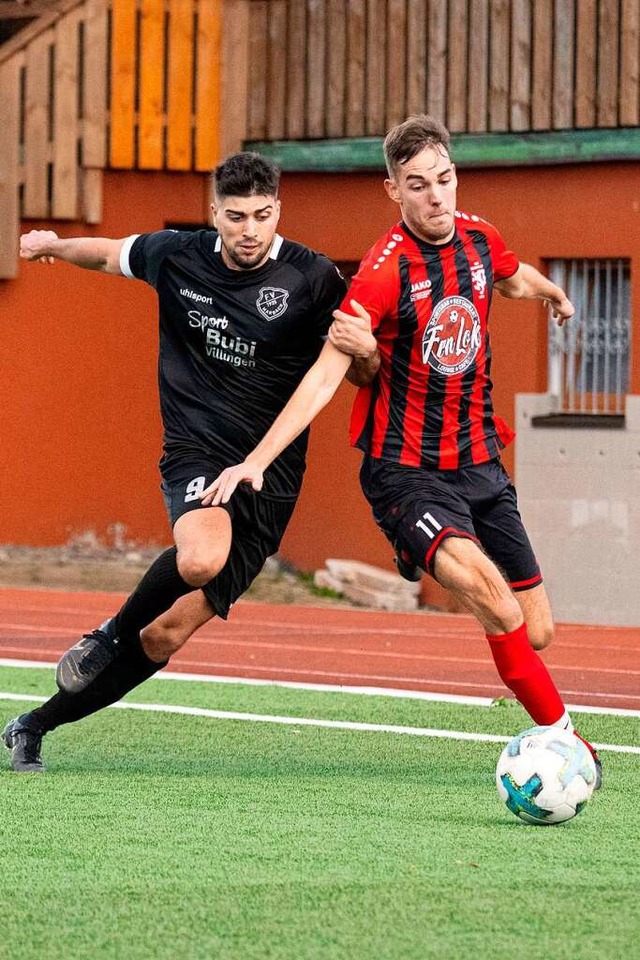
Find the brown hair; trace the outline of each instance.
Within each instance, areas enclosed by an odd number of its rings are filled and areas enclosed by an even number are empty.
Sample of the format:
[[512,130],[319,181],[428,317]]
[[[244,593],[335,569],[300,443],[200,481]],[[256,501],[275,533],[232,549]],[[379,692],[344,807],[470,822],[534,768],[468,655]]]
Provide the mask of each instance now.
[[239,152],[228,157],[216,167],[212,174],[216,196],[221,199],[233,196],[247,197],[257,195],[261,195],[277,197],[280,177],[280,169],[275,163],[255,152]]
[[384,139],[383,148],[385,160],[389,176],[393,177],[397,167],[411,159],[427,146],[436,148],[441,147],[449,154],[450,138],[449,132],[444,125],[434,118],[426,114],[412,115],[389,131]]

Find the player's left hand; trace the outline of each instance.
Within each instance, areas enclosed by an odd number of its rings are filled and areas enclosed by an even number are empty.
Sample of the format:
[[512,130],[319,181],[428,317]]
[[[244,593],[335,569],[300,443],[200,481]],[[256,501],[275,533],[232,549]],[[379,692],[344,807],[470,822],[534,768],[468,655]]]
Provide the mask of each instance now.
[[565,322],[575,315],[575,307],[565,295],[562,299],[546,301],[551,309],[553,318],[556,322],[558,326],[563,326]]
[[254,491],[261,491],[263,484],[263,470],[247,459],[241,463],[224,469],[218,476],[202,493],[200,497],[203,506],[216,506],[228,502],[240,483],[250,483]]
[[371,317],[364,307],[355,300],[351,300],[350,303],[355,315],[348,314],[341,310],[335,310],[333,314],[334,319],[328,333],[328,338],[333,345],[343,353],[356,357],[366,358],[371,356],[377,350],[377,341],[371,330]]

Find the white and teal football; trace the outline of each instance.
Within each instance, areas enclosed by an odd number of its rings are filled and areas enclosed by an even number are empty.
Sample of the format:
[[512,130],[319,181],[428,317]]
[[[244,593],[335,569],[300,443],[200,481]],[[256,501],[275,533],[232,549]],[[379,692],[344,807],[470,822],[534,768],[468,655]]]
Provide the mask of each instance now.
[[524,731],[513,738],[507,745],[500,756],[496,770],[496,783],[499,795],[511,812],[527,824],[547,825],[561,823],[574,817],[583,810],[593,793],[596,781],[596,771],[593,759],[588,749],[573,733],[551,726],[539,726]]

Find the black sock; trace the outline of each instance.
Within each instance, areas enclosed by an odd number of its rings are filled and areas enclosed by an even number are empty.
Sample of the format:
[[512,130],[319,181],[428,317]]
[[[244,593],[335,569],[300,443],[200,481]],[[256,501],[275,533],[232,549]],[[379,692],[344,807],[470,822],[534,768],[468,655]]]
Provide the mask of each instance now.
[[48,701],[25,716],[25,722],[42,733],[46,733],[63,724],[77,721],[121,699],[125,694],[139,685],[165,666],[168,661],[158,663],[149,659],[144,652],[139,640],[122,647],[116,659],[106,667],[86,689],[76,694],[68,694],[60,690]]
[[137,642],[141,630],[163,613],[170,609],[174,602],[182,596],[197,589],[185,582],[178,571],[176,559],[177,551],[175,546],[164,551],[154,562],[115,616],[115,631],[124,645]]

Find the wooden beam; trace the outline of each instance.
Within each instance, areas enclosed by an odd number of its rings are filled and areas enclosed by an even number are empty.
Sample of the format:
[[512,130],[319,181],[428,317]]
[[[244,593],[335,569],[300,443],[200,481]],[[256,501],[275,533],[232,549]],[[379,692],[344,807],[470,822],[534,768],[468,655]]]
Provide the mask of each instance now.
[[220,131],[220,156],[224,157],[241,149],[247,137],[248,123],[249,30],[249,0],[224,0],[223,7],[222,38],[222,60],[221,77],[222,85],[221,116],[225,118]]
[[54,101],[53,172],[51,216],[55,218],[66,219],[76,219],[78,215],[78,160],[77,156],[78,126],[78,30],[79,16],[76,12],[61,18],[55,25],[54,68],[54,89],[52,93]]
[[46,218],[50,215],[49,205],[48,182],[49,142],[48,138],[50,93],[49,84],[49,48],[53,39],[53,33],[49,31],[40,35],[30,43],[26,51],[25,133],[24,155],[25,163],[24,204],[23,215],[28,218]]
[[136,67],[136,6],[128,0],[112,0],[111,56],[110,155],[110,165],[116,168],[132,169],[135,161],[135,143],[134,134],[135,114],[134,110]]
[[103,169],[107,162],[107,78],[108,74],[107,51],[107,12],[104,0],[87,0],[85,7],[84,50],[84,75],[82,80],[84,88],[84,98],[82,141],[83,167]]
[[192,87],[194,64],[194,39],[193,0],[169,0],[169,41],[167,131],[167,167],[171,170],[190,170],[192,165]]
[[222,100],[221,83],[221,40],[222,0],[201,0],[198,14],[196,92],[195,116],[196,132],[195,157],[195,169],[199,171],[210,171],[220,159],[221,139],[221,104]]
[[18,255],[17,248],[20,225],[19,221],[18,198],[19,100],[20,96],[19,77],[21,66],[21,56],[17,55],[5,64],[0,65],[0,100],[3,106],[3,126],[0,141],[0,221],[3,225],[2,230],[3,237],[0,246],[0,279],[8,279],[18,275]]

